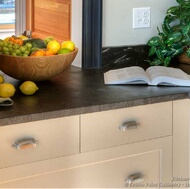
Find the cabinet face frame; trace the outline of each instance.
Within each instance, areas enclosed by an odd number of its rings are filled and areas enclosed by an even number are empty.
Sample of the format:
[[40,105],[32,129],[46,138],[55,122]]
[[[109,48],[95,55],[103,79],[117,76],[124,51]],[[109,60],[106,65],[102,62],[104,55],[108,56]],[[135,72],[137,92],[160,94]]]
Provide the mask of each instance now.
[[26,29],[32,29],[32,20],[33,12],[32,5],[32,1],[28,0],[30,1],[26,1]]
[[187,186],[186,182],[190,183],[190,159],[189,161],[190,153],[190,125],[190,102],[189,98],[184,100],[178,100],[173,102],[173,176],[175,183],[185,184],[183,185]]

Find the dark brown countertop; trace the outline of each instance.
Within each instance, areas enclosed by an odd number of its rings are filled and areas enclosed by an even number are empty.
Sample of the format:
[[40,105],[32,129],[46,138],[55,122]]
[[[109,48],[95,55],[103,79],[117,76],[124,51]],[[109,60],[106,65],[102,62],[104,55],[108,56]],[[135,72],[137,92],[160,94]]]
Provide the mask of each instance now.
[[16,93],[12,99],[14,102],[13,106],[9,107],[0,107],[0,126],[39,120],[55,118],[64,116],[68,116],[81,114],[114,109],[148,104],[168,101],[189,98],[190,91],[190,87],[172,87],[160,86],[158,87],[142,85],[125,86],[127,85],[119,86],[105,86],[103,80],[103,71],[99,70],[85,70],[72,66],[60,75],[50,80],[41,82],[37,82],[39,89],[35,95],[31,96],[25,96],[20,92],[18,88],[21,82],[5,75],[4,76],[6,81],[14,84],[17,90]]

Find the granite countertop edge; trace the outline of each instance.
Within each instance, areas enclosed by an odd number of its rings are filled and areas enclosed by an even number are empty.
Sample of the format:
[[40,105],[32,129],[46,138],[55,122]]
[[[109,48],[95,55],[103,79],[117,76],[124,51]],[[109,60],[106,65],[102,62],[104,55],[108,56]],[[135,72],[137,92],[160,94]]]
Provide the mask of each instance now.
[[73,108],[69,109],[65,109],[53,111],[38,113],[22,115],[17,116],[13,117],[2,118],[0,122],[0,126],[6,126],[16,124],[42,120],[59,118],[61,117],[72,116],[90,113],[105,111],[117,109],[137,106],[163,102],[179,100],[185,99],[189,99],[190,97],[190,93],[186,92],[186,93],[167,95],[160,96],[147,98],[141,98],[132,100],[116,102],[111,103],[107,104],[99,104],[90,106]]

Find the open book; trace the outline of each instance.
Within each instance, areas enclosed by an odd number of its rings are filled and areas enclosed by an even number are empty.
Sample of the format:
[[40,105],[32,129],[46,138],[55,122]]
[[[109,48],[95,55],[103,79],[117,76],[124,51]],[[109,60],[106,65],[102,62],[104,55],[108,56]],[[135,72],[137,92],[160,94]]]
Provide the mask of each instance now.
[[180,69],[160,66],[155,66],[149,67],[146,71],[142,68],[137,66],[131,66],[133,67],[128,67],[119,69],[111,70],[109,71],[104,73],[104,80],[105,84],[139,84],[158,85],[162,85],[181,86],[190,86],[190,76],[184,72]]

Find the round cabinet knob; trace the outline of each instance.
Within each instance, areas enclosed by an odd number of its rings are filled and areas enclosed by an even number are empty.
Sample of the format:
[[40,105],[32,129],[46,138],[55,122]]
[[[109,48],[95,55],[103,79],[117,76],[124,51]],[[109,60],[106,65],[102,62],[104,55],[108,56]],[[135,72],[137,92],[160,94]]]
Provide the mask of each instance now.
[[132,129],[137,129],[137,128],[140,124],[135,121],[129,121],[131,122],[127,122],[123,123],[120,127],[119,125],[119,130],[124,131],[126,131]]
[[127,185],[130,185],[136,183],[143,182],[145,180],[145,176],[141,173],[134,173],[136,174],[129,175],[125,181]]
[[18,150],[22,149],[23,150],[24,149],[35,148],[39,142],[37,142],[39,141],[33,138],[22,138],[24,139],[20,139],[15,142],[12,146],[14,148]]

